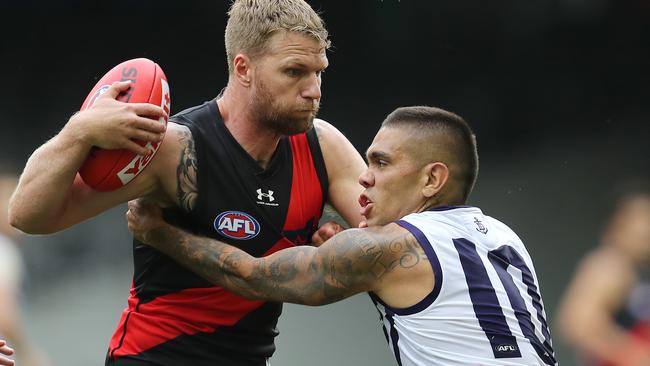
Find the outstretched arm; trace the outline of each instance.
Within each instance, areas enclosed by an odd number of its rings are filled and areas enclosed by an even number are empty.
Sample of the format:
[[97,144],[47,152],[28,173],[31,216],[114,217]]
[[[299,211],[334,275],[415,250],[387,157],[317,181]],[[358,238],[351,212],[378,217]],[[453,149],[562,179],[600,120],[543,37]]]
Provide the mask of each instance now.
[[383,228],[351,229],[338,234],[319,247],[302,246],[282,250],[266,257],[256,258],[234,247],[213,239],[193,235],[163,221],[158,207],[140,200],[129,202],[128,222],[129,228],[137,239],[156,248],[211,282],[247,298],[312,305],[328,304],[364,291],[376,291],[392,280],[390,275],[402,268],[410,268],[421,259],[418,243],[407,231],[394,224]]

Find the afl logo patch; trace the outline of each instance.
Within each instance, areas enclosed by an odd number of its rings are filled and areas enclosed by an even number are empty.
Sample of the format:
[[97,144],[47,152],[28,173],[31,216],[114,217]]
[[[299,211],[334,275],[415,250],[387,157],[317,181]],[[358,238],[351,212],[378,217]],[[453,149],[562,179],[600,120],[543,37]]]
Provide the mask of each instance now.
[[254,217],[246,213],[238,211],[227,211],[218,215],[215,219],[213,224],[216,231],[226,237],[238,240],[248,240],[257,236],[260,231],[260,225]]

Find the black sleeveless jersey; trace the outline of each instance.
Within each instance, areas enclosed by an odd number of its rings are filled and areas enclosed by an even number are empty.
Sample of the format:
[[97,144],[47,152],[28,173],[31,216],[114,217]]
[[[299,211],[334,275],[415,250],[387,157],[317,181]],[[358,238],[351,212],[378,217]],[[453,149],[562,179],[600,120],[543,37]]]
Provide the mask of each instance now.
[[[263,170],[237,142],[224,125],[217,104],[214,100],[176,114],[171,121],[188,127],[192,134],[196,149],[198,194],[192,212],[165,211],[165,219],[191,232],[229,243],[256,257],[265,256],[282,249],[309,242],[319,222],[327,192],[327,175],[315,130],[282,138],[267,168]],[[130,364],[129,360],[161,365],[222,365],[224,358],[230,359],[232,364],[245,365],[247,360],[265,359],[273,354],[277,320],[281,313],[282,303],[247,300],[210,283],[179,265],[171,258],[150,247],[134,241],[134,279],[128,303],[110,343],[107,363]]]

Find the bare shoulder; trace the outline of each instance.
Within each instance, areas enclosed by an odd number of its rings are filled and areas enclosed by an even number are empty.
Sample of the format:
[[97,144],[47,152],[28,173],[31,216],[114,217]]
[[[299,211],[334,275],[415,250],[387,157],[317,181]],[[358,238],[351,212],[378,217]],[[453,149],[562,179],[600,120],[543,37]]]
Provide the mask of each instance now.
[[314,127],[316,131],[320,144],[323,145],[324,143],[329,144],[334,144],[338,141],[339,142],[344,141],[349,142],[345,136],[334,126],[330,123],[324,120],[320,119],[314,119]]
[[167,127],[167,131],[159,152],[154,160],[156,161],[156,170],[163,188],[165,199],[168,203],[179,207],[186,211],[191,211],[194,207],[196,200],[197,192],[197,162],[195,146],[191,131],[187,126],[169,122]]
[[314,123],[328,176],[329,186],[328,198],[330,203],[349,225],[354,227],[358,226],[362,219],[356,202],[363,188],[358,182],[359,177],[367,167],[362,157],[349,140],[334,126],[324,120],[315,120]]
[[325,162],[330,177],[335,179],[340,176],[343,178],[350,178],[356,183],[358,176],[366,167],[364,160],[356,149],[343,133],[331,124],[323,120],[315,119],[314,124]]

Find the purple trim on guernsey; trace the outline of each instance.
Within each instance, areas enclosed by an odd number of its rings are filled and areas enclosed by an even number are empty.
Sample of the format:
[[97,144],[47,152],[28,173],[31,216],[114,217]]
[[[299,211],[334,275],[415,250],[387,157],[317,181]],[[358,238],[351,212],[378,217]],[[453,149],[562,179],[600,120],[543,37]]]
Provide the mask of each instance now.
[[432,246],[424,234],[415,226],[403,220],[399,220],[394,222],[409,231],[416,239],[425,252],[431,265],[434,274],[435,282],[434,287],[430,293],[419,302],[412,306],[405,308],[394,308],[386,304],[374,293],[369,293],[370,296],[384,307],[388,313],[392,313],[398,315],[411,315],[422,311],[431,305],[435,301],[439,294],[443,280],[443,276],[439,260]]
[[453,206],[442,206],[430,208],[425,211],[444,211],[461,208],[474,208],[474,206],[460,205],[457,205]]

